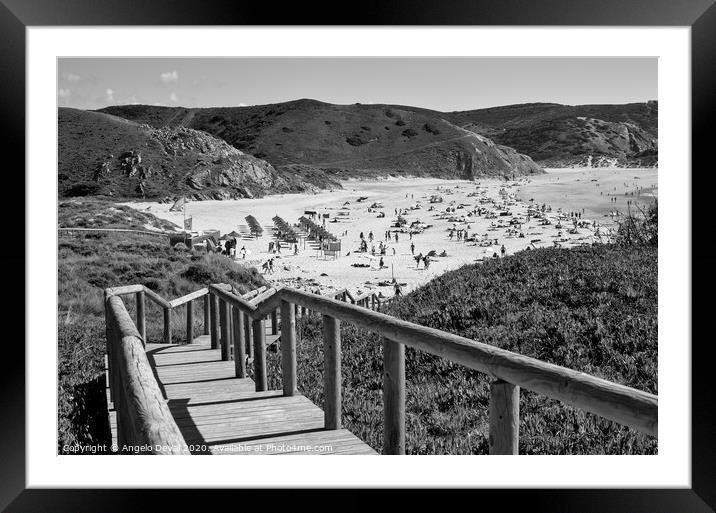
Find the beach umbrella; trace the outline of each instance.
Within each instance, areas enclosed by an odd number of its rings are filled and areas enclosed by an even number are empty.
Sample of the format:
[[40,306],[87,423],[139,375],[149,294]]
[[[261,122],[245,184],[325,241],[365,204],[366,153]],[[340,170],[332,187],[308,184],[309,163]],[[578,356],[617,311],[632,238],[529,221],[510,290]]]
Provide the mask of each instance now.
[[231,231],[227,236],[236,238],[241,236],[241,234],[236,232],[237,231]]

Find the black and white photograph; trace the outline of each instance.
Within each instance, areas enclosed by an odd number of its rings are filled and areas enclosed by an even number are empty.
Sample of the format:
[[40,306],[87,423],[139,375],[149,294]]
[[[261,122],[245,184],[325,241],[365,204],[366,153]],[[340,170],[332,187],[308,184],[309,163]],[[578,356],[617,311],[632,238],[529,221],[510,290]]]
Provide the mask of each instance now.
[[88,57],[57,58],[57,318],[58,396],[57,454],[294,455],[658,455],[659,86],[657,57]]
[[[3,411],[0,510],[81,512],[144,509],[152,498],[179,512],[230,498],[280,508],[280,501],[359,512],[390,501],[390,489],[404,489],[402,509],[425,506],[434,495],[502,510],[601,513],[708,513],[714,505],[713,409],[708,319],[713,277],[710,129],[713,107],[716,8],[711,0],[542,1],[394,2],[356,6],[348,16],[310,6],[162,0],[100,4],[89,1],[0,0],[3,137],[6,299],[24,308],[24,331],[18,315],[7,315],[0,403]],[[25,222],[25,244],[15,242],[16,226]]]

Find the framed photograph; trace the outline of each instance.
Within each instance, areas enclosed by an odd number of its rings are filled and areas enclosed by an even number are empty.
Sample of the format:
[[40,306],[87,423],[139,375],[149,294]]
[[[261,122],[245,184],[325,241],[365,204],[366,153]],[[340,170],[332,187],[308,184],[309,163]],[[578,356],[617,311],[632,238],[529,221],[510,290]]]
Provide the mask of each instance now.
[[552,511],[712,511],[716,504],[712,404],[707,376],[708,344],[692,324],[712,302],[691,295],[712,285],[708,218],[707,184],[692,189],[692,167],[704,168],[713,104],[716,8],[710,0],[685,2],[458,2],[449,6],[392,3],[354,13],[349,23],[294,6],[286,10],[221,2],[114,2],[110,10],[85,1],[51,4],[4,0],[0,12],[3,33],[4,105],[6,154],[19,156],[26,175],[6,172],[25,192],[27,246],[4,257],[10,269],[25,261],[25,348],[7,346],[1,505],[9,511],[122,509],[145,500],[135,489],[148,487],[186,507],[218,489],[342,489],[359,510],[379,500],[375,489],[457,489],[513,507]]

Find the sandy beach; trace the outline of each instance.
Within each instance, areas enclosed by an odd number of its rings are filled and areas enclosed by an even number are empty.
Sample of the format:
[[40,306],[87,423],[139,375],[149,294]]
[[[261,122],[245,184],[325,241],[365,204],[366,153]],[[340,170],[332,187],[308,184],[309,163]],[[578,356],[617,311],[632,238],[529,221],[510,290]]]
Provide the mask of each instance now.
[[[610,169],[570,170],[559,169],[547,174],[513,181],[490,180],[464,181],[418,178],[409,178],[343,182],[344,189],[311,194],[289,194],[242,200],[188,202],[185,215],[193,217],[193,231],[219,229],[223,235],[234,230],[242,234],[237,246],[237,260],[243,262],[240,255],[242,245],[247,251],[245,263],[260,268],[269,258],[274,257],[274,272],[264,275],[269,281],[325,292],[347,288],[358,293],[373,289],[391,297],[393,286],[379,284],[396,278],[406,292],[447,271],[501,254],[503,244],[507,254],[531,248],[590,244],[598,239],[596,225],[603,242],[615,221],[609,213],[617,209],[625,212],[627,199],[649,200],[656,196],[657,170]],[[272,218],[277,215],[293,225],[307,209],[329,215],[324,227],[340,239],[342,247],[339,258],[323,257],[310,241],[301,241],[297,255],[284,243],[281,254],[268,253],[269,242],[274,240]],[[133,202],[128,205],[182,225],[183,213],[169,211],[171,204]],[[263,237],[251,238],[245,218],[252,214],[264,228]],[[434,250],[438,255],[445,251],[447,256],[433,256],[427,271],[422,262],[417,267],[410,244],[416,255]],[[395,241],[397,212],[402,212],[408,223]],[[410,236],[407,229],[414,221],[427,228]],[[467,231],[469,240],[459,240],[456,232],[450,237],[450,228]],[[383,269],[379,267],[381,241],[387,245]],[[368,244],[368,253],[359,253],[361,231]],[[584,225],[575,229],[571,212],[582,214],[573,218]],[[442,202],[430,203],[431,196],[441,196]],[[385,240],[385,230],[391,230],[390,240]],[[373,245],[377,248],[375,257],[370,253]],[[383,207],[370,207],[377,202]],[[368,240],[372,231],[373,241]]]

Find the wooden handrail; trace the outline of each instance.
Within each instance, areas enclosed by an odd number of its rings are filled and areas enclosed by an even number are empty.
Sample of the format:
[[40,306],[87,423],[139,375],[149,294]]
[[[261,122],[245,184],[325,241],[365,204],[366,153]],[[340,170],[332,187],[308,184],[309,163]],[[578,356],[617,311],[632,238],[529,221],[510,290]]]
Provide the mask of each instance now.
[[211,284],[209,287],[209,291],[217,296],[221,299],[230,303],[231,305],[236,307],[245,312],[250,314],[256,311],[257,307],[243,298],[225,290],[215,284]]
[[166,403],[145,353],[144,344],[120,297],[107,294],[105,302],[107,325],[107,352],[110,363],[110,384],[117,416],[117,441],[121,451],[124,446],[139,447],[139,452],[154,454],[190,454],[187,445]]
[[648,393],[482,343],[435,329],[415,324],[327,297],[284,287],[279,293],[282,299],[354,324],[380,334],[388,339],[444,358],[510,383],[545,395],[571,405],[650,434],[656,435],[658,430],[658,397]]
[[143,290],[148,298],[150,299],[158,305],[163,308],[167,308],[171,309],[172,305],[166,300],[158,294],[145,286],[143,286]]
[[251,315],[255,318],[260,318],[272,312],[276,311],[276,309],[280,307],[281,299],[280,295],[277,293],[284,287],[279,286],[267,290],[252,300],[251,303],[257,307],[256,311]]
[[203,288],[196,291],[186,295],[179,298],[174,299],[168,302],[171,308],[175,308],[193,300],[197,299],[209,293],[208,288]]

